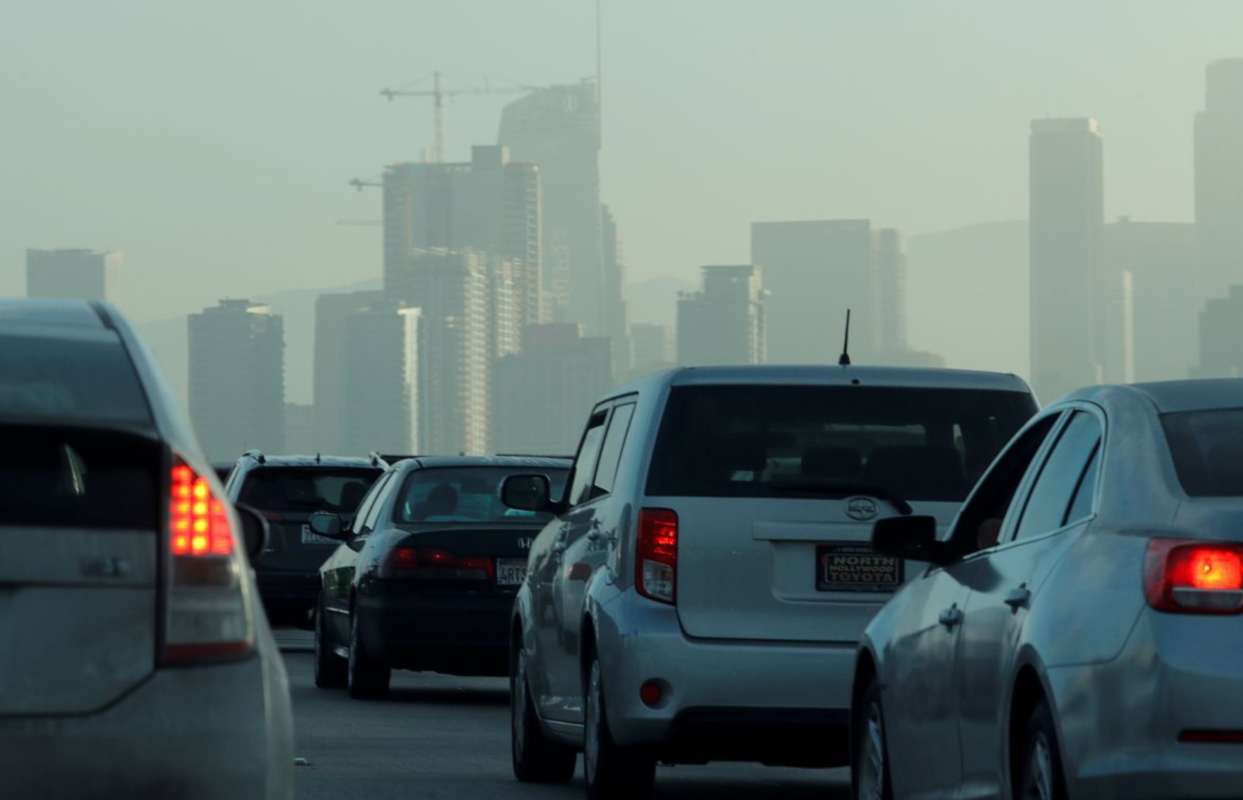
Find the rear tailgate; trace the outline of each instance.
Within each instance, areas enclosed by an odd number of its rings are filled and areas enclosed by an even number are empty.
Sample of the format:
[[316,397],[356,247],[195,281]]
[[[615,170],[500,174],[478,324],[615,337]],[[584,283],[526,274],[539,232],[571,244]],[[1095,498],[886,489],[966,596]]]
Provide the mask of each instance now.
[[[413,549],[416,567],[407,573],[407,577],[421,580],[425,589],[431,593],[494,594],[515,594],[525,579],[528,555],[531,545],[542,526],[486,525],[460,525],[455,527],[403,525],[393,535],[391,548]],[[470,565],[463,570],[462,563]]]
[[152,674],[155,665],[159,536],[164,517],[160,501],[165,454],[162,445],[149,435],[46,426],[0,425],[0,602],[0,716],[80,714],[101,710]]

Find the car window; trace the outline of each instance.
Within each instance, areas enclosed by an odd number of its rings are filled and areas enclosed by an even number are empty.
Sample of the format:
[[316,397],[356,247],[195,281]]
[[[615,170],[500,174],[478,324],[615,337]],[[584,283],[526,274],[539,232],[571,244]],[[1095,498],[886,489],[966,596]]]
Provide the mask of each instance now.
[[1060,414],[1052,414],[1039,420],[1019,436],[982,480],[970,500],[961,511],[952,535],[956,545],[964,554],[990,548],[997,544],[1005,517],[1029,469],[1060,418]]
[[313,513],[319,511],[345,515],[353,514],[371,486],[383,472],[378,468],[308,467],[281,467],[273,466],[255,469],[248,474],[240,492],[239,502],[264,511]]
[[1094,416],[1085,412],[1075,412],[1063,430],[1041,469],[1038,477],[1028,495],[1022,516],[1015,532],[1014,539],[1019,540],[1056,530],[1063,526],[1074,494],[1101,439],[1101,426]]
[[676,386],[665,409],[646,490],[652,496],[815,497],[835,490],[846,496],[880,491],[910,501],[961,502],[996,455],[1037,409],[1029,394],[1010,391],[853,386],[767,385]]
[[614,409],[600,453],[596,474],[591,491],[591,497],[595,498],[610,493],[613,487],[621,457],[635,409],[634,403],[619,406]]
[[575,460],[573,475],[573,482],[567,496],[567,503],[571,506],[590,500],[590,489],[604,436],[608,413],[606,409],[594,413],[590,419]]
[[401,488],[395,511],[395,519],[400,523],[421,524],[502,523],[548,521],[552,515],[510,508],[502,500],[502,485],[506,479],[516,474],[536,472],[546,475],[550,479],[552,497],[563,493],[568,470],[526,467],[464,466],[460,467],[434,467],[412,471]]
[[352,532],[356,535],[362,530],[362,525],[384,488],[392,476],[393,472],[386,472],[372,487],[360,505],[351,525]]
[[372,497],[366,515],[358,515],[363,518],[360,526],[356,524],[355,531],[357,535],[373,531],[384,503],[384,494],[387,487],[394,478],[394,473],[390,472],[383,476]]
[[1164,415],[1162,421],[1179,480],[1185,492],[1192,497],[1243,497],[1243,409],[1184,412]]
[[1076,488],[1074,497],[1062,525],[1068,525],[1085,519],[1091,515],[1096,494],[1097,477],[1099,473],[1102,445],[1098,444]]

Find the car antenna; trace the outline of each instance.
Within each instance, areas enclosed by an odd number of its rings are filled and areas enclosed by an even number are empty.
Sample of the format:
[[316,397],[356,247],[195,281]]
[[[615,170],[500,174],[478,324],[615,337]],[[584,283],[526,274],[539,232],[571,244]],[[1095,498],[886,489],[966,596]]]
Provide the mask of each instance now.
[[849,341],[851,317],[851,311],[848,307],[846,318],[843,350],[838,362],[840,366],[850,366],[852,362],[849,355]]
[[321,464],[321,453],[317,451],[316,460],[316,465]]

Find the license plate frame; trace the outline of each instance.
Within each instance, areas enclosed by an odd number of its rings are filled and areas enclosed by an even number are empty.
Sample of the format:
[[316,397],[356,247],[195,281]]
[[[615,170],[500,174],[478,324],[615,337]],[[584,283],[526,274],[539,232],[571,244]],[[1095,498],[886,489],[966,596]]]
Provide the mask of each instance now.
[[816,579],[815,587],[818,592],[888,593],[895,591],[904,581],[905,562],[899,558],[877,554],[870,544],[857,542],[834,542],[816,545],[815,557]]
[[321,536],[312,532],[309,524],[302,524],[300,534],[300,543],[304,545],[339,545],[338,541]]
[[526,580],[528,563],[526,558],[497,558],[495,567],[496,585],[502,587],[514,587],[521,586]]

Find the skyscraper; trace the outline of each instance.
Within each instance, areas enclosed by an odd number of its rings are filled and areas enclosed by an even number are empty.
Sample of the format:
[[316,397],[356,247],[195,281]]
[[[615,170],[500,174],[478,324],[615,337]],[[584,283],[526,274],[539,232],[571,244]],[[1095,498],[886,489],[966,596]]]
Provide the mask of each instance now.
[[637,378],[661,370],[673,367],[677,361],[676,341],[673,330],[669,326],[651,323],[633,323],[629,329],[629,340],[631,348],[631,368],[629,378]]
[[624,257],[615,219],[608,205],[602,205],[602,216],[604,280],[602,309],[604,315],[602,331],[611,341],[614,374],[622,374],[630,368],[630,349],[628,341],[626,305],[624,298],[625,272]]
[[1243,283],[1243,149],[1240,145],[1243,140],[1243,58],[1215,62],[1207,68],[1207,94],[1205,110],[1197,115],[1195,125],[1196,220],[1202,251],[1202,292],[1209,297],[1225,295],[1228,286]]
[[344,372],[340,409],[344,453],[360,455],[374,451],[413,454],[420,453],[419,428],[419,399],[420,309],[405,308],[393,301],[379,301],[369,307],[355,310],[345,315],[340,333]]
[[27,296],[34,298],[76,298],[115,301],[119,284],[119,271],[122,259],[121,254],[114,251],[100,252],[83,249],[60,249],[48,250],[28,249],[26,253],[27,275]]
[[903,238],[900,232],[894,229],[883,229],[875,233],[876,250],[878,263],[877,282],[879,321],[879,341],[886,353],[900,353],[906,351],[908,346],[907,319],[907,258]]
[[[313,382],[313,399],[314,437],[316,450],[326,453],[349,453],[345,446],[343,394],[347,385],[346,374],[347,355],[344,346],[345,319],[353,313],[365,310],[383,301],[384,293],[380,291],[359,291],[347,293],[322,295],[316,300],[315,319]],[[374,442],[371,447],[379,447],[381,442]]]
[[1032,379],[1035,389],[1046,402],[1076,388],[1100,382],[1104,377],[1102,358],[1103,323],[1099,300],[1104,290],[1103,259],[1103,145],[1097,122],[1091,119],[1046,119],[1032,122],[1030,140],[1030,250]]
[[684,366],[693,366],[765,363],[767,355],[765,295],[762,285],[760,268],[752,265],[703,267],[703,291],[681,297],[678,302],[677,361]]
[[225,299],[216,306],[189,316],[189,410],[200,442],[211,460],[231,460],[252,447],[275,453],[284,451],[284,344],[282,318],[268,307],[245,300]]
[[598,104],[595,84],[586,83],[549,87],[520,98],[505,106],[500,125],[499,142],[509,147],[514,159],[539,163],[542,177],[545,287],[553,299],[555,320],[584,323],[590,336],[606,334],[605,289],[606,283],[601,213],[598,157],[600,141]]
[[1199,365],[1192,371],[1191,378],[1243,378],[1243,350],[1237,344],[1243,340],[1243,283],[1230,286],[1227,296],[1209,299],[1199,319]]

